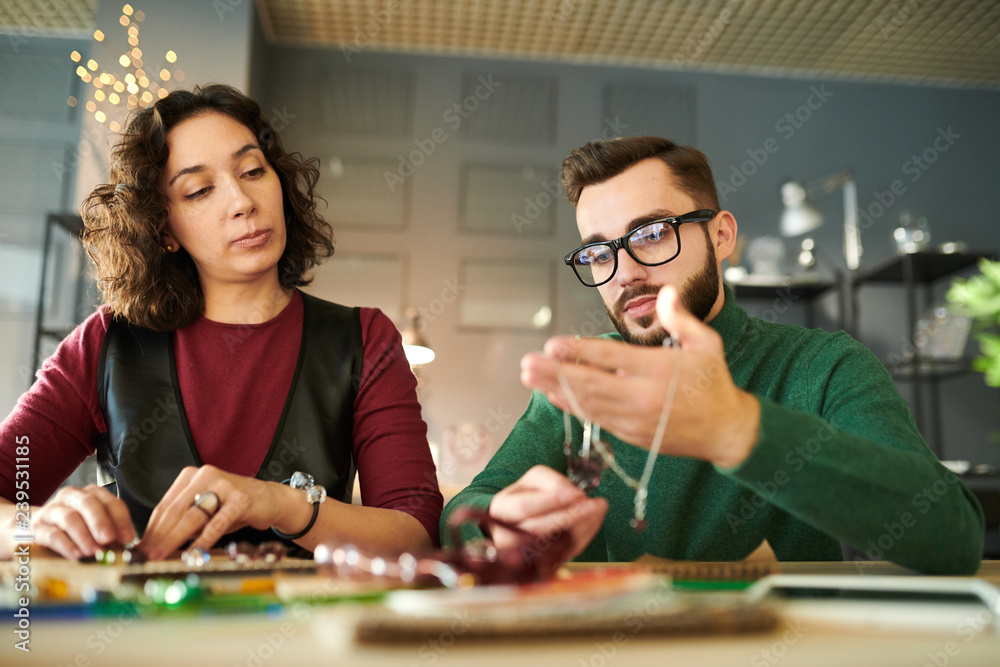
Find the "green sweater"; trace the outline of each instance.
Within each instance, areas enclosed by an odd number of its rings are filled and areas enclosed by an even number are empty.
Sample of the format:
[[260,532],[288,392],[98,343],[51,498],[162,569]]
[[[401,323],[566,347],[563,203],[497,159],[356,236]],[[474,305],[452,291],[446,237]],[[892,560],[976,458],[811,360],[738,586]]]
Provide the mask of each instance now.
[[[722,335],[729,369],[736,384],[761,400],[759,439],[748,458],[734,469],[723,469],[699,459],[662,456],[657,460],[649,487],[646,531],[638,533],[629,526],[635,493],[607,468],[596,493],[608,500],[609,510],[601,529],[577,561],[632,561],[647,553],[662,558],[709,561],[742,559],[767,539],[779,560],[842,560],[841,540],[870,555],[927,573],[972,574],[979,568],[984,534],[983,510],[971,492],[936,459],[923,440],[886,369],[869,350],[846,334],[771,323],[749,317],[726,287],[724,309],[708,324]],[[448,519],[458,506],[487,507],[495,493],[516,481],[532,466],[541,463],[565,474],[563,414],[536,390],[523,416],[484,470],[446,506],[441,521],[443,539],[449,543]],[[649,452],[602,433],[623,468],[638,479]],[[574,442],[580,443],[583,429],[575,417],[572,422]],[[467,525],[461,533],[465,540],[481,534]]]

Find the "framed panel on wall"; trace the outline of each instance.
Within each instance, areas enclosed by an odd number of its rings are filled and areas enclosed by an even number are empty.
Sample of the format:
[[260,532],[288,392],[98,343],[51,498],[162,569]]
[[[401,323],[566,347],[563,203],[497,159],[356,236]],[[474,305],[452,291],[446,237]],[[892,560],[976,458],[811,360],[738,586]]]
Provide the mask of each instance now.
[[444,120],[468,138],[510,144],[536,145],[553,143],[556,135],[557,83],[555,78],[549,77],[491,72],[465,74],[461,81],[461,101],[445,114]]
[[336,230],[343,227],[362,228],[369,231],[388,230],[397,230],[406,226],[410,184],[406,182],[390,184],[385,177],[386,173],[395,173],[396,164],[392,159],[369,158],[355,158],[332,156],[322,163],[321,172],[316,191],[327,202],[318,201],[317,210]]
[[365,134],[381,137],[407,137],[412,132],[415,85],[413,73],[404,70],[369,68],[350,65],[321,70],[318,75],[316,95],[320,122],[324,131],[348,135]]
[[696,91],[693,85],[665,85],[659,86],[624,83],[614,83],[606,86],[604,93],[605,118],[602,138],[609,139],[619,136],[651,135],[664,137],[683,145],[690,145],[696,142]]
[[315,296],[347,306],[377,307],[397,325],[402,321],[402,305],[405,301],[404,280],[407,270],[407,259],[398,255],[383,254],[337,253],[317,268],[312,284],[303,290]]
[[556,217],[556,203],[561,193],[561,185],[550,168],[531,165],[495,165],[468,163],[462,165],[459,226],[464,231],[499,233],[519,237],[551,237]]
[[488,329],[507,329],[546,332],[550,330],[553,318],[554,284],[551,264],[546,260],[466,259],[461,264],[462,283],[465,288],[461,296],[459,312],[459,326],[463,328]]

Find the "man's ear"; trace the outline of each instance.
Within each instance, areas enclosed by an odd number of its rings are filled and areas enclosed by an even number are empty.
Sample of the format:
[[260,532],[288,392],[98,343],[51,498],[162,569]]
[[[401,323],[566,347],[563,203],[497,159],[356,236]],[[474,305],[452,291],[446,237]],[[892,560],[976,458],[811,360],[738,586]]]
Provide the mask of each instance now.
[[729,211],[724,210],[719,212],[715,219],[716,232],[714,236],[714,243],[717,262],[721,262],[729,257],[735,249],[738,226],[736,219]]

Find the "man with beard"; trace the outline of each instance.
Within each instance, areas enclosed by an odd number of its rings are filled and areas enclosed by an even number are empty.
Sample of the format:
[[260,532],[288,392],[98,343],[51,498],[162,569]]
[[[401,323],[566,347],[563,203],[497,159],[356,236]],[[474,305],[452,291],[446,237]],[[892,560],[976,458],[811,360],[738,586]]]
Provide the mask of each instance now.
[[[448,505],[442,519],[442,536],[456,507],[469,506],[489,510],[483,525],[463,527],[462,540],[489,535],[498,547],[519,547],[526,558],[544,557],[545,548],[581,561],[632,561],[645,554],[674,559],[717,561],[744,559],[766,541],[779,560],[841,560],[841,541],[873,556],[928,573],[972,574],[981,559],[984,525],[982,508],[963,484],[940,464],[924,442],[885,368],[868,350],[845,334],[770,323],[748,317],[720,278],[720,265],[734,250],[738,225],[732,213],[720,209],[711,170],[703,153],[653,136],[589,143],[573,151],[563,162],[562,184],[575,207],[582,244],[565,258],[585,287],[598,289],[618,333],[591,339],[557,337],[547,341],[544,354],[527,354],[522,361],[521,381],[534,391],[528,408],[484,471]],[[580,457],[585,445],[601,454],[597,464]],[[667,335],[680,346],[662,346]]]

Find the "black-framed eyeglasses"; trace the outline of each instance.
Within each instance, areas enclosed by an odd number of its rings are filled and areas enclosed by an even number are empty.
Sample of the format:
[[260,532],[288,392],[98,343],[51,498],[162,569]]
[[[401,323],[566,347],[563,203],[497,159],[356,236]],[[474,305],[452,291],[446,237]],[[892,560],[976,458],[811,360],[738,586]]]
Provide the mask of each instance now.
[[578,278],[584,285],[595,287],[606,283],[612,279],[618,269],[618,251],[624,248],[631,258],[645,266],[657,266],[670,262],[680,254],[681,246],[678,227],[685,223],[698,223],[711,221],[717,214],[715,210],[703,209],[677,216],[662,218],[645,223],[619,238],[585,245],[573,251],[564,258],[565,263],[572,267]]

